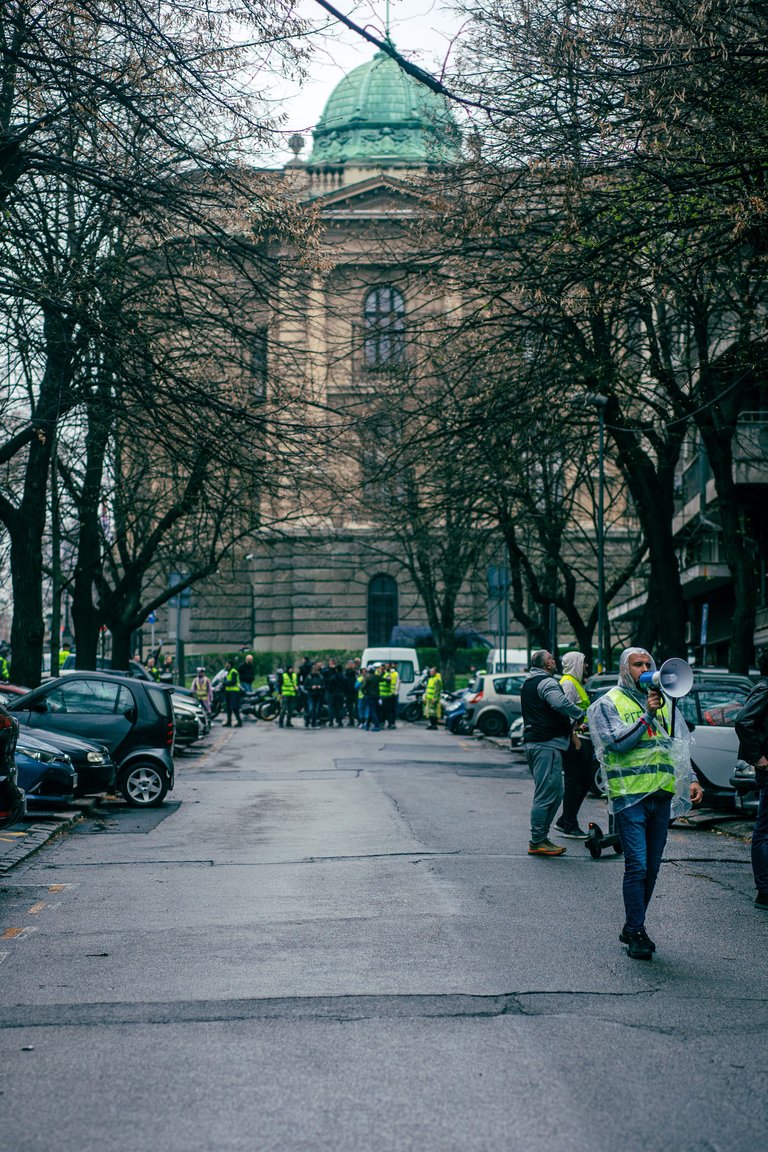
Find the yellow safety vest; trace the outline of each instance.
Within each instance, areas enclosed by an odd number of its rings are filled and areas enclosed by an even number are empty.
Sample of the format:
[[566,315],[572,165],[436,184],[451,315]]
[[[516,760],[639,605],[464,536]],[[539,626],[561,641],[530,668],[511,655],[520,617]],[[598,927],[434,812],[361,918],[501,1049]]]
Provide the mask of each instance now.
[[439,701],[442,689],[442,676],[438,673],[429,678],[425,692],[424,699],[428,702]]
[[296,672],[290,673],[286,672],[282,674],[281,695],[292,697],[297,695],[298,685],[298,676]]
[[[622,752],[605,750],[603,766],[610,798],[649,795],[659,791],[675,792],[675,760],[670,750],[664,743],[670,721],[665,704],[656,714],[656,727],[649,724],[635,748]],[[632,725],[644,715],[644,707],[628,695],[621,688],[617,687],[610,690],[607,695],[614,705],[623,724]]]
[[570,682],[575,686],[577,693],[579,706],[586,712],[590,704],[590,700],[588,695],[583,686],[578,679],[570,674],[564,674],[560,680],[561,685],[566,681]]
[[230,692],[240,692],[240,681],[239,674],[235,668],[233,668],[228,671],[225,684],[225,691]]

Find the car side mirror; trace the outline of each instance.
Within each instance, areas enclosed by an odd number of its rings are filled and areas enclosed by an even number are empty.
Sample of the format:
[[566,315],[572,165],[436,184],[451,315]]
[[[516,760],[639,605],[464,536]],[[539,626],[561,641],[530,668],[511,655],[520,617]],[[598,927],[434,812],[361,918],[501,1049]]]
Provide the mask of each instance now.
[[45,698],[41,698],[32,702],[29,707],[30,712],[45,713],[49,711],[48,703]]

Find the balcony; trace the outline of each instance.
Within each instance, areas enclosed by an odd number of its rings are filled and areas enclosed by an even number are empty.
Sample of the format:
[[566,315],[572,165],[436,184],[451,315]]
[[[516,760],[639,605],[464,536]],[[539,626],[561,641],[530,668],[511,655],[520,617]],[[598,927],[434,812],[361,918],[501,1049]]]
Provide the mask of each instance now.
[[752,485],[768,484],[768,420],[763,412],[743,412],[738,422],[734,446],[734,478],[737,484]]
[[[733,471],[735,484],[748,486],[768,485],[768,419],[763,411],[745,411],[740,415],[733,441]],[[679,476],[678,499],[682,501],[682,507],[675,516],[673,522],[673,531],[676,536],[698,515],[702,513],[717,500],[713,475],[703,447],[685,466]]]

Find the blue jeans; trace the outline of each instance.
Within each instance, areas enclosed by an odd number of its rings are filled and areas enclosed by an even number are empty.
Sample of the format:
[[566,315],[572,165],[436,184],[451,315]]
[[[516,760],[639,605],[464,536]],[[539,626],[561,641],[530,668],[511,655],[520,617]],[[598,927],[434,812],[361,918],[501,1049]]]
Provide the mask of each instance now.
[[759,805],[752,836],[751,849],[751,859],[755,884],[758,890],[763,893],[768,893],[768,786],[764,786],[760,791]]
[[666,792],[657,792],[629,807],[615,813],[614,821],[623,845],[625,863],[623,890],[627,931],[636,931],[644,926],[645,916],[655,885],[668,833],[672,795]]
[[322,699],[319,694],[313,693],[309,693],[306,700],[305,709],[305,727],[317,727],[319,723],[320,711],[322,703]]

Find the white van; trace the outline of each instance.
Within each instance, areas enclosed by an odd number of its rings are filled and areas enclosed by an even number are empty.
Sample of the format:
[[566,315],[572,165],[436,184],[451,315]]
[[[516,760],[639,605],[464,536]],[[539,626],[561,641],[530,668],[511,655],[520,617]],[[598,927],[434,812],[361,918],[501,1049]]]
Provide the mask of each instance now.
[[398,704],[402,705],[406,700],[409,692],[420,675],[420,668],[416,650],[411,648],[387,647],[366,648],[363,652],[361,660],[363,668],[379,663],[393,663],[396,667],[399,679],[398,684]]
[[529,665],[528,651],[524,649],[509,649],[491,649],[487,655],[485,668],[488,673],[511,673],[527,671]]

